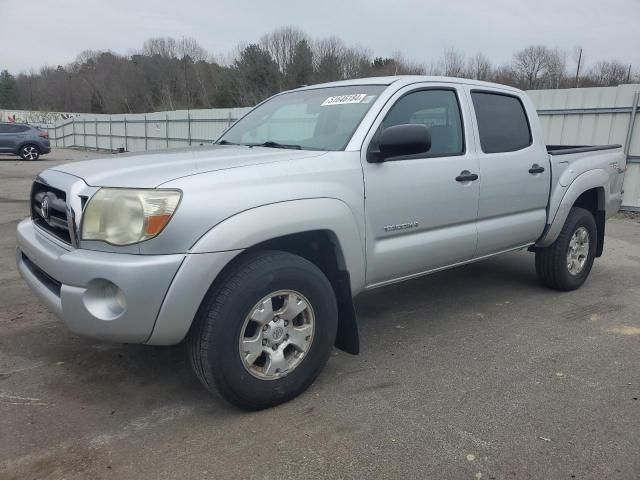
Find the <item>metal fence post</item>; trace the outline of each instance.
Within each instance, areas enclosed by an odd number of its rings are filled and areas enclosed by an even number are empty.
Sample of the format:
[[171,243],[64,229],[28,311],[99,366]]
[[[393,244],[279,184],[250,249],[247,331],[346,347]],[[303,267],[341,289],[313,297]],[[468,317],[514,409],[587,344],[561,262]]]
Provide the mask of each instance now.
[[124,148],[125,152],[128,151],[127,132],[127,118],[125,114],[124,119]]
[[113,146],[112,127],[112,117],[110,114],[109,119],[109,143],[109,147],[110,151],[113,151]]
[[165,115],[165,130],[166,144],[166,148],[169,148],[169,116],[167,112]]
[[73,142],[72,146],[77,146],[76,132],[75,121],[75,117],[73,117],[72,120],[72,126]]
[[625,142],[624,152],[628,161],[630,154],[631,143],[633,139],[633,132],[635,124],[636,116],[638,109],[638,102],[640,98],[640,91],[636,91],[633,98],[633,103],[631,112],[631,116],[629,121],[628,126]]
[[95,133],[95,145],[96,151],[99,151],[98,136],[98,121],[96,116],[94,120],[95,121],[94,125]]
[[192,142],[191,137],[192,139],[191,132],[191,118],[189,110],[187,115],[188,125],[188,144],[190,147]]
[[147,114],[145,114],[144,117],[144,133],[145,147],[145,151],[148,150],[148,146],[147,119]]
[[86,126],[86,119],[84,118],[82,119],[83,133],[82,131],[83,139],[83,146],[85,149],[86,151],[87,147],[87,143]]

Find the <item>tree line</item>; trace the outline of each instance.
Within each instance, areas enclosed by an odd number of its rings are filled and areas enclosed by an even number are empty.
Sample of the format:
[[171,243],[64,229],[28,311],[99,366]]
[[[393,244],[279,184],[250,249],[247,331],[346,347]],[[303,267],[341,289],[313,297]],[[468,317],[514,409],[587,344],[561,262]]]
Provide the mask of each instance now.
[[256,43],[238,45],[226,58],[213,56],[193,38],[153,38],[146,41],[140,49],[125,56],[108,51],[84,51],[70,65],[42,68],[37,72],[12,74],[6,70],[0,71],[0,107],[29,110],[104,113],[132,113],[184,109],[251,106],[277,92],[303,85],[360,77],[411,74],[441,75],[491,81],[526,89],[560,88],[596,86],[613,86],[623,83],[640,82],[640,74],[632,71],[630,66],[615,60],[600,60],[585,68],[585,56],[580,48],[572,52],[540,45],[532,45],[514,53],[512,59],[504,65],[496,65],[482,52],[470,56],[453,49],[446,50],[441,57],[427,65],[406,59],[400,51],[388,57],[376,56],[367,48],[347,45],[338,37],[314,39],[296,27],[286,26],[266,34]]

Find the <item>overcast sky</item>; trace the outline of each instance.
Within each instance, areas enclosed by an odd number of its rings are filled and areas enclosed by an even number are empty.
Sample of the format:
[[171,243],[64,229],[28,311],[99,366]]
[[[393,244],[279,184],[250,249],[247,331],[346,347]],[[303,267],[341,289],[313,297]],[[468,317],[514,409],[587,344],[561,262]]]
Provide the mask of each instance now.
[[441,56],[446,48],[455,48],[469,55],[479,50],[498,63],[508,61],[514,51],[531,44],[542,44],[564,48],[571,53],[577,44],[584,48],[587,64],[603,59],[617,59],[640,70],[640,0],[316,0],[77,0],[0,0],[0,69],[6,68],[14,73],[51,65],[70,63],[81,50],[109,50],[123,54],[140,47],[146,38],[161,36],[192,36],[212,54],[226,54],[240,42],[255,42],[263,34],[280,26],[295,25],[315,37],[337,35],[349,45],[359,44],[369,48],[376,55],[389,55],[396,50],[402,51],[407,58],[427,64]]

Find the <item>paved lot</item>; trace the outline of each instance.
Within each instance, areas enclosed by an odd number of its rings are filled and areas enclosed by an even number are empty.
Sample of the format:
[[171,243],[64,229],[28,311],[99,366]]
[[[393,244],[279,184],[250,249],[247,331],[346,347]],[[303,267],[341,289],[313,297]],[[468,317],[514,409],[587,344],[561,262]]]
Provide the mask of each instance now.
[[597,261],[588,283],[577,292],[561,294],[537,286],[531,253],[516,253],[366,294],[356,302],[361,325],[362,355],[352,356],[336,351],[323,374],[307,393],[284,406],[257,413],[243,413],[207,395],[190,372],[181,347],[159,348],[100,344],[74,336],[40,305],[21,282],[14,266],[14,231],[18,220],[28,214],[28,186],[35,173],[66,158],[87,158],[90,154],[57,150],[43,161],[31,164],[0,156],[0,478],[268,478],[573,479],[640,479],[640,224],[634,217],[613,219],[608,225],[605,255]]

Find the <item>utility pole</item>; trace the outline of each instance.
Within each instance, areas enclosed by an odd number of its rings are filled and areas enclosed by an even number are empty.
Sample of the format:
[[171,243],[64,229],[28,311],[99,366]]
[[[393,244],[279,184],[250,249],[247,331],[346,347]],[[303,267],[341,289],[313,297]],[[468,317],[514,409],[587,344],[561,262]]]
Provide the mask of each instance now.
[[184,37],[182,37],[183,61],[184,74],[185,82],[185,86],[187,101],[187,116],[188,138],[188,145],[191,146],[191,117],[190,113],[191,101],[191,96],[189,88],[189,84],[187,70],[187,58],[190,58],[185,54],[186,46],[185,42]]
[[577,88],[579,85],[579,74],[581,65],[582,55],[582,48],[580,48],[578,61],[577,64],[577,68],[575,80],[575,87]]
[[630,83],[630,79],[632,64],[629,64],[626,80],[625,84],[626,83],[628,84]]

